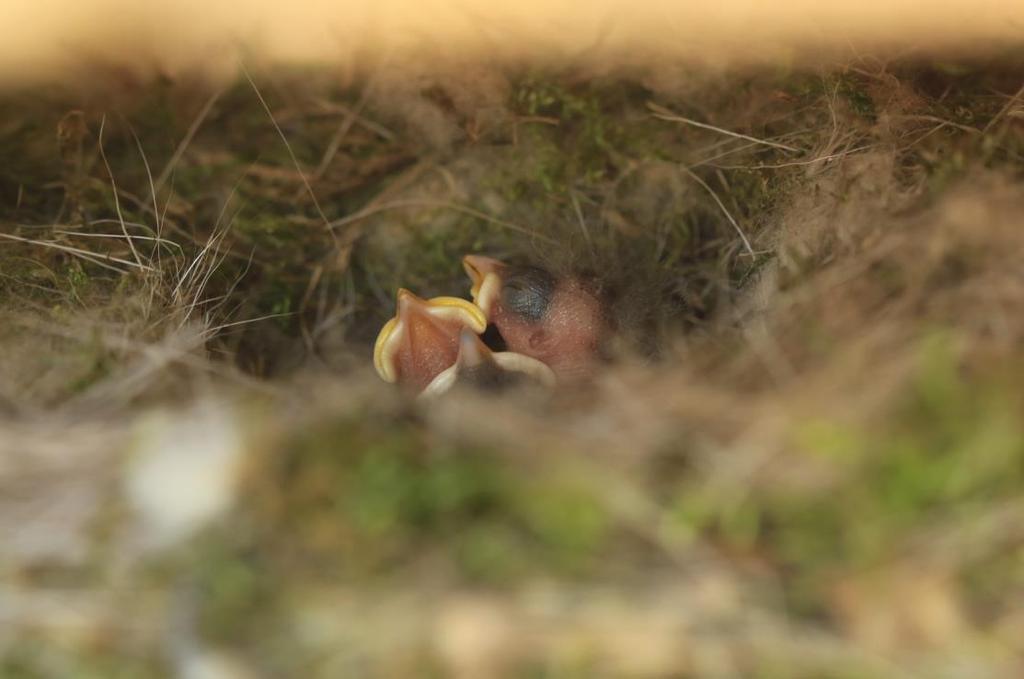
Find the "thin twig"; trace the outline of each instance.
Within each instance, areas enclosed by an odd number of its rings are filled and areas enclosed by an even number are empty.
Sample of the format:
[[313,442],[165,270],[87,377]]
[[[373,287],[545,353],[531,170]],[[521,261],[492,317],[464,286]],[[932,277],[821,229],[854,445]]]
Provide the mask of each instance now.
[[[58,229],[53,231],[55,234],[65,235],[76,238],[107,238],[122,239],[126,237],[119,234],[107,234],[87,233],[79,231],[67,231]],[[177,248],[181,252],[183,252],[181,245],[172,240],[148,236],[127,236],[131,239],[145,241],[151,241],[161,245],[165,244]]]
[[328,230],[331,231],[331,223],[324,213],[308,179],[302,169],[296,155],[263,96],[244,64],[240,62],[241,69],[282,141],[318,213]]
[[737,221],[728,210],[722,201],[711,187],[701,178],[685,166],[680,166],[681,170],[704,188],[709,193],[735,229],[742,241],[746,250],[750,256],[757,256],[749,241]]
[[[213,249],[216,251],[219,232],[215,230],[210,236],[202,247],[200,251],[193,260],[180,275],[178,281],[171,294],[174,298],[179,299],[179,294],[186,283],[194,268],[198,266],[209,250]],[[232,188],[231,192],[225,200],[222,206],[215,223],[215,228],[219,226],[224,217],[233,198],[238,189],[239,184],[237,182]]]
[[128,128],[134,140],[140,155],[149,183],[155,219],[155,232],[157,237],[160,238],[162,234],[162,227],[156,188],[150,165],[144,151],[141,141],[132,126],[128,123]]
[[220,89],[212,94],[191,124],[182,140],[178,145],[156,181],[155,186],[156,191],[161,190],[171,175],[187,148],[191,143],[203,123],[217,101],[224,92]]
[[820,162],[826,162],[838,158],[869,150],[875,147],[871,144],[823,156],[819,156],[811,159],[774,164],[748,165],[722,165],[710,163],[704,163],[720,169],[731,170],[737,170],[741,169],[750,170],[780,169],[787,167],[809,165]]
[[341,123],[329,143],[317,167],[313,173],[314,179],[319,180],[324,174],[340,148],[343,141],[360,116],[368,101],[372,85],[372,81],[365,86],[356,106],[347,110]]
[[992,127],[1004,117],[1018,100],[1024,93],[1024,86],[1022,86],[1009,100],[1005,106],[985,125],[981,132],[983,136],[988,133]]
[[937,123],[939,127],[952,127],[970,134],[977,135],[982,135],[983,131],[971,126],[961,124],[953,121],[930,115],[912,114],[906,114],[904,115],[895,115],[891,118],[906,120],[916,120]]
[[144,264],[108,255],[102,255],[86,250],[64,245],[51,241],[34,240],[17,236],[10,234],[0,233],[0,238],[5,238],[11,240],[53,249],[82,257],[99,265],[123,274],[125,271],[104,263],[111,262],[146,271],[154,271],[153,268]]
[[570,191],[570,196],[574,210],[586,243],[587,243],[588,247],[592,247],[592,243],[590,235],[580,204],[579,200],[575,191]]
[[[358,115],[355,120],[355,124],[376,135],[386,141],[394,141],[396,138],[396,134],[383,125],[377,122]],[[340,103],[321,100],[317,102],[326,113],[330,115],[335,115],[339,113],[343,115],[347,115],[352,111],[351,107]]]
[[117,187],[112,170],[105,153],[103,140],[106,118],[105,114],[101,120],[100,128],[98,134],[98,145],[100,154],[111,182],[116,212],[126,239],[133,255],[140,268],[149,268],[143,266],[139,254],[136,249],[128,234],[120,204]]
[[282,313],[269,314],[263,316],[230,322],[208,328],[203,333],[210,337],[225,329],[257,322],[274,318],[293,316],[298,312],[284,312]]
[[653,117],[662,120],[682,123],[737,138],[774,148],[796,153],[804,153],[803,149],[798,148],[775,142],[754,137],[690,119],[679,115],[666,108],[649,101],[647,105],[653,112]]
[[329,227],[333,229],[357,222],[376,214],[390,210],[412,207],[429,207],[450,209],[470,215],[550,244],[556,244],[555,240],[537,233],[519,225],[497,218],[475,209],[446,201],[419,199],[402,199],[366,207],[355,213],[329,223]]
[[[150,188],[154,214],[156,237],[158,241],[162,239],[162,222],[159,207],[157,193],[151,168],[143,148],[141,141],[132,126],[125,121],[135,142],[146,172]],[[156,270],[162,270],[161,248],[155,247],[149,262],[155,261]],[[152,285],[148,287],[149,296],[147,309],[151,308],[157,292],[157,285]]]

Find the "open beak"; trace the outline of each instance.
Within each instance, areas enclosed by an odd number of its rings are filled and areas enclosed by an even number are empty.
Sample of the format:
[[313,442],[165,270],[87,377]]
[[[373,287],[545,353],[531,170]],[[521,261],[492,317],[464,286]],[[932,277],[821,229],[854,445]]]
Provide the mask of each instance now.
[[555,375],[547,365],[533,358],[513,352],[492,352],[484,343],[478,335],[465,328],[460,332],[458,353],[454,364],[437,375],[421,392],[420,398],[432,398],[447,392],[459,382],[467,382],[481,388],[499,388],[508,386],[522,378],[538,383],[547,388],[554,388],[556,381]]
[[463,266],[471,281],[471,293],[474,303],[489,317],[494,304],[500,296],[502,285],[502,274],[505,268],[504,264],[498,260],[480,255],[467,255],[463,257]]
[[469,370],[483,368],[490,365],[494,365],[494,354],[478,335],[463,328],[459,336],[459,350],[455,365],[462,370]]
[[486,316],[477,306],[465,300],[452,297],[438,297],[425,300],[404,289],[399,289],[397,297],[397,315],[384,325],[377,338],[374,349],[374,367],[385,382],[407,384],[417,389],[425,387],[439,374],[454,364],[459,353],[459,335],[465,328],[471,333],[483,333],[487,324]]

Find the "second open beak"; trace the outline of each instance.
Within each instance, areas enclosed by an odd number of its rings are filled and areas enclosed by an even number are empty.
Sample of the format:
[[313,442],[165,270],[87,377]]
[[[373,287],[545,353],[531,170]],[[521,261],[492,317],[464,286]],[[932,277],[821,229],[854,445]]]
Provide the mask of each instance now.
[[449,391],[458,383],[465,383],[484,390],[500,389],[512,386],[525,380],[549,389],[554,388],[556,381],[555,375],[547,365],[533,358],[513,352],[492,352],[477,335],[466,327],[460,332],[458,354],[453,365],[439,374],[421,391],[420,398],[429,399]]
[[495,303],[500,297],[502,286],[502,276],[505,266],[500,260],[480,255],[466,255],[463,259],[463,266],[471,281],[471,293],[474,303],[489,317]]

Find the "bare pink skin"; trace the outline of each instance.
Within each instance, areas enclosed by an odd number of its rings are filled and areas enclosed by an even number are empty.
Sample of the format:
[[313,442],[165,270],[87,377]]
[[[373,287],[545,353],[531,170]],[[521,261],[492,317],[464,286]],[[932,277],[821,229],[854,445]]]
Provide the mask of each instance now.
[[410,300],[399,303],[409,305],[409,309],[399,309],[406,324],[406,331],[402,339],[401,349],[396,353],[399,382],[416,390],[420,391],[440,373],[455,362],[459,349],[459,334],[464,325],[454,321],[437,318],[423,312],[415,305],[423,303],[417,300]]
[[532,323],[520,316],[505,309],[500,299],[495,301],[491,310],[490,320],[497,328],[506,342],[509,351],[520,353],[546,363],[561,382],[572,382],[588,377],[593,371],[598,355],[599,342],[606,329],[600,301],[576,279],[569,278],[560,280],[555,289],[546,315],[538,322]]

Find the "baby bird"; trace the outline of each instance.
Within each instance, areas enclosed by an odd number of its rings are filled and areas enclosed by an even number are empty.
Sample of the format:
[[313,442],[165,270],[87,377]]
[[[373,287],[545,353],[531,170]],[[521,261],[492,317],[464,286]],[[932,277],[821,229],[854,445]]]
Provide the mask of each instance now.
[[470,386],[487,391],[496,391],[533,382],[552,389],[556,381],[555,375],[549,367],[534,358],[511,352],[492,352],[475,332],[464,327],[459,334],[459,348],[458,355],[453,365],[439,374],[421,391],[420,398],[430,398],[438,396],[458,386]]
[[487,318],[477,306],[465,300],[452,297],[436,297],[425,301],[404,288],[397,292],[397,315],[387,322],[378,335],[374,349],[374,365],[380,377],[387,382],[405,385],[416,391],[421,391],[443,372],[454,365],[460,353],[460,332],[467,328],[471,334],[484,332],[487,325]]
[[541,268],[509,265],[495,259],[479,255],[468,255],[463,258],[463,265],[472,282],[471,291],[474,302],[496,328],[510,351],[541,361],[549,367],[560,382],[571,382],[586,378],[593,372],[608,325],[602,302],[592,287],[579,277],[557,277]]

